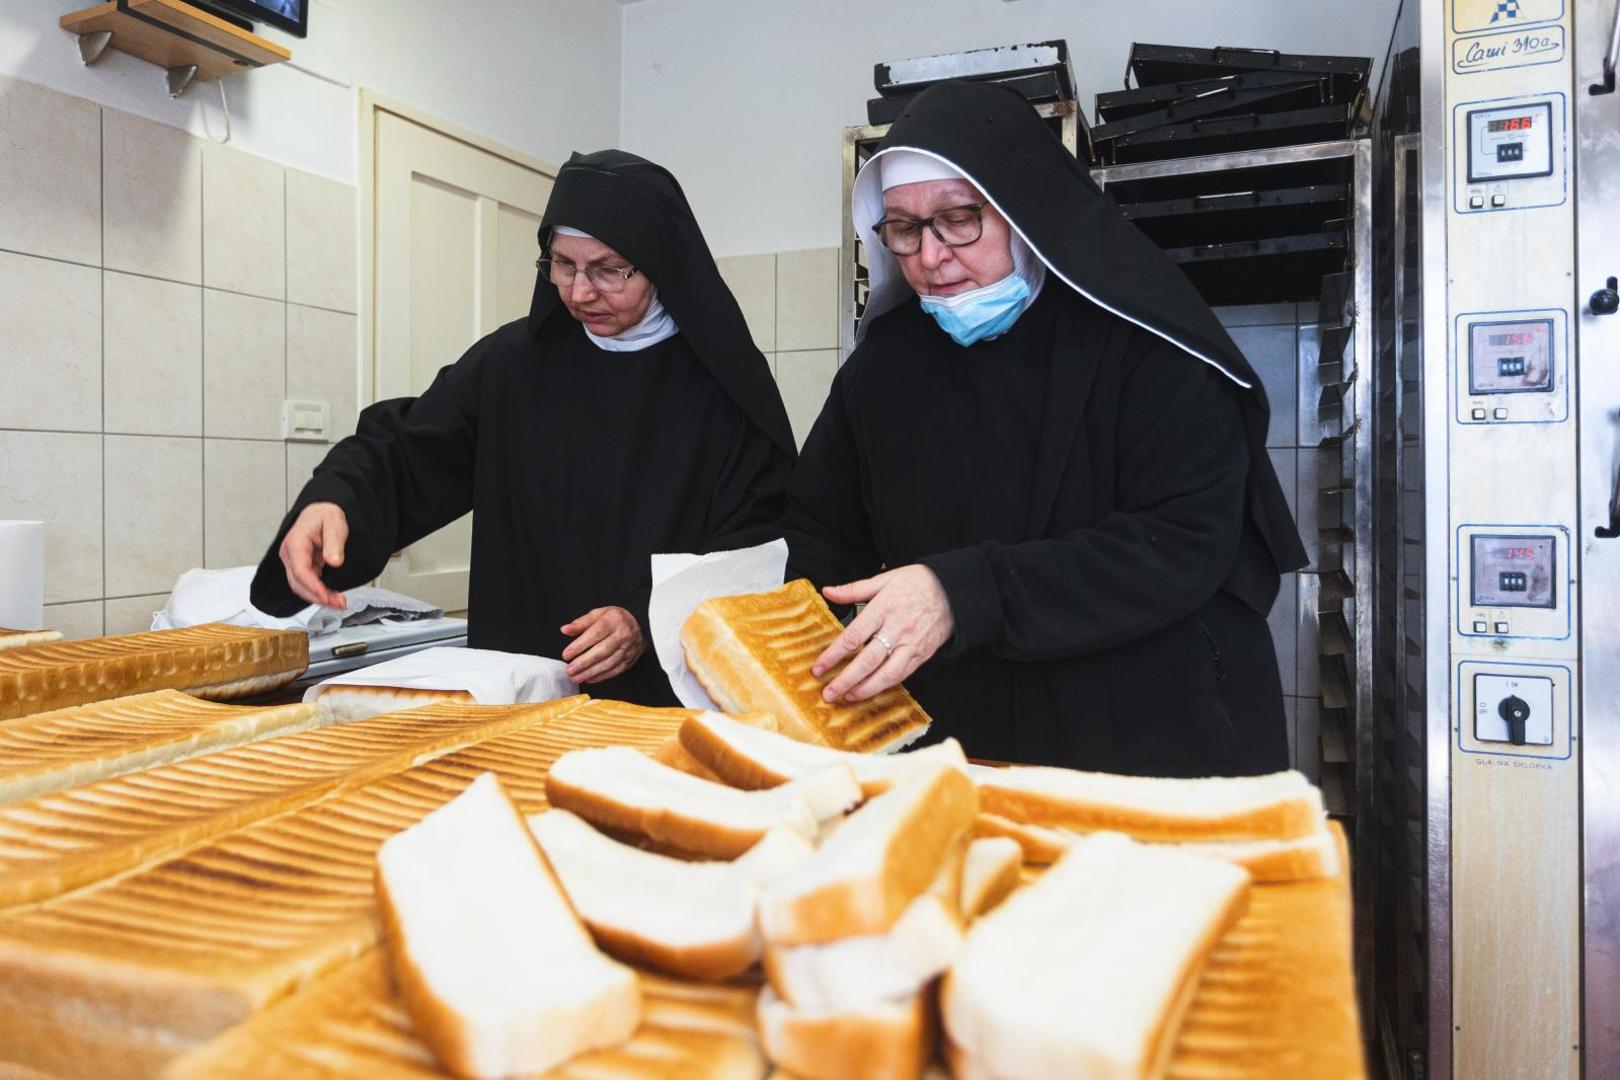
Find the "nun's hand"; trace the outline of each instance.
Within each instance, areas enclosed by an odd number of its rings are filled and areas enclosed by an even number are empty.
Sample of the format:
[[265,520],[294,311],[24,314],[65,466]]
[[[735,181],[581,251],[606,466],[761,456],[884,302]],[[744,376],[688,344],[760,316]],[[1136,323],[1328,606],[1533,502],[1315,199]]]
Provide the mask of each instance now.
[[934,572],[924,565],[908,565],[866,579],[822,590],[829,601],[844,605],[865,603],[863,610],[813,664],[812,673],[819,679],[852,655],[854,659],[822,691],[827,702],[859,702],[899,684],[925,662],[951,637],[955,622],[946,593]]
[[594,609],[560,628],[562,633],[576,639],[564,649],[561,659],[567,664],[566,675],[577,684],[589,684],[604,681],[623,673],[639,659],[644,650],[644,639],[639,623],[631,613],[623,608],[610,606]]
[[348,527],[345,512],[334,502],[314,502],[304,508],[283,539],[278,551],[290,590],[306,602],[341,609],[346,607],[346,598],[322,582],[321,573],[325,567],[340,567],[344,561]]

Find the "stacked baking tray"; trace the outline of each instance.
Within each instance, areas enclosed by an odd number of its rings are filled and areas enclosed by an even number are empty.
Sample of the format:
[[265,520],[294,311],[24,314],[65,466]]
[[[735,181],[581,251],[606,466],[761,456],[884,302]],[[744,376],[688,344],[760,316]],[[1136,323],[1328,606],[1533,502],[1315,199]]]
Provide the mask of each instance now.
[[1371,62],[1368,58],[1284,54],[1271,50],[1190,47],[1140,44],[1132,46],[1126,83],[1133,79],[1137,87],[1098,95],[1091,140],[1102,163],[1120,164],[1326,141],[1350,136],[1364,119]]

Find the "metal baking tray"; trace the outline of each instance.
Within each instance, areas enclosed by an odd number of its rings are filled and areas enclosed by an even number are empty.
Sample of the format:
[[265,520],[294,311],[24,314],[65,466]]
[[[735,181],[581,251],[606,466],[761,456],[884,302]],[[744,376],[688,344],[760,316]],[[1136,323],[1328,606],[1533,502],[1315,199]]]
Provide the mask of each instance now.
[[1340,183],[1252,191],[1220,192],[1121,204],[1120,210],[1162,248],[1177,248],[1325,231],[1333,222],[1341,224],[1348,213],[1349,185]]
[[1098,143],[1165,126],[1197,119],[1241,112],[1246,115],[1258,115],[1295,110],[1324,104],[1319,80],[1307,80],[1249,89],[1236,89],[1230,84],[1221,85],[1192,97],[1175,101],[1163,107],[1099,125],[1092,129],[1093,141]]
[[1109,164],[1123,164],[1343,139],[1351,133],[1356,115],[1351,105],[1340,104],[1276,113],[1218,117],[1171,124],[1097,144],[1099,155]]
[[1095,113],[1098,124],[1109,123],[1160,109],[1174,102],[1195,97],[1223,87],[1229,87],[1237,91],[1314,82],[1320,89],[1323,103],[1331,104],[1331,82],[1325,77],[1292,72],[1246,72],[1241,73],[1100,93],[1095,96]]
[[1294,236],[1167,249],[1166,253],[1177,263],[1211,306],[1291,302],[1313,299],[1318,293],[1322,276],[1344,270],[1348,248],[1347,235],[1341,230]]
[[1143,87],[1248,72],[1280,72],[1327,77],[1330,81],[1330,99],[1336,102],[1351,103],[1363,93],[1370,77],[1373,61],[1369,57],[1287,54],[1274,50],[1224,46],[1208,48],[1135,43],[1131,50],[1127,74]]

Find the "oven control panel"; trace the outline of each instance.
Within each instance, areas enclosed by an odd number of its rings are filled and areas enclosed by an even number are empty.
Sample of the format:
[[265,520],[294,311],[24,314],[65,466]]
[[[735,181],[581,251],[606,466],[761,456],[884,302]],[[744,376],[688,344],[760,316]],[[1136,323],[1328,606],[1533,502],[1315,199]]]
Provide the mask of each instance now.
[[1463,527],[1459,532],[1458,566],[1463,569],[1459,583],[1459,632],[1462,636],[1507,639],[1560,639],[1569,637],[1572,582],[1569,570],[1568,532],[1560,528],[1481,525]]
[[1549,424],[1569,419],[1567,317],[1564,308],[1523,311],[1468,313],[1457,318],[1455,349],[1458,365],[1455,381],[1458,423],[1466,424]]
[[1560,205],[1568,199],[1565,97],[1559,93],[1519,99],[1489,100],[1459,104],[1454,110],[1455,208],[1460,213],[1486,213]]

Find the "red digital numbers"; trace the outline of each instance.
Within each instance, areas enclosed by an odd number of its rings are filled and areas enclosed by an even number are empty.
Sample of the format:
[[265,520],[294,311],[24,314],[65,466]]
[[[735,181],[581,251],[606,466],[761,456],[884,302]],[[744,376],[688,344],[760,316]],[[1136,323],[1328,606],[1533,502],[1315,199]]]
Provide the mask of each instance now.
[[1536,556],[1536,549],[1532,547],[1507,547],[1502,550],[1502,558],[1510,560],[1534,560]]
[[1533,124],[1533,116],[1528,115],[1498,120],[1488,121],[1488,131],[1491,133],[1529,130]]

